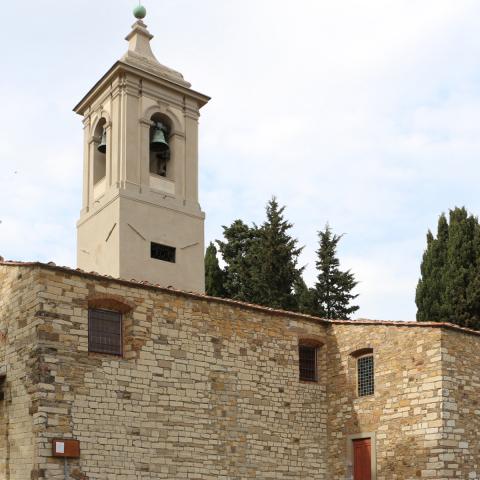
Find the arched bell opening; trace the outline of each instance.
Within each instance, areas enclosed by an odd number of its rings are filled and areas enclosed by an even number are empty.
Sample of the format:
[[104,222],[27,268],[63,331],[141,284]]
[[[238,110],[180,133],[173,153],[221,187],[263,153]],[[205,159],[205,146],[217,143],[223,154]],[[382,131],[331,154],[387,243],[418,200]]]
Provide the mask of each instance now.
[[171,140],[171,134],[172,128],[170,119],[163,114],[157,113],[150,118],[151,123],[149,141],[149,157],[150,173],[156,176],[172,181],[174,180],[174,175],[173,154]]
[[102,118],[98,123],[95,129],[94,136],[95,146],[94,144],[93,163],[93,178],[94,190],[98,191],[93,193],[95,197],[100,196],[97,194],[103,193],[105,189],[105,185],[101,188],[101,183],[105,184],[106,170],[106,155],[108,147],[107,142],[106,119]]

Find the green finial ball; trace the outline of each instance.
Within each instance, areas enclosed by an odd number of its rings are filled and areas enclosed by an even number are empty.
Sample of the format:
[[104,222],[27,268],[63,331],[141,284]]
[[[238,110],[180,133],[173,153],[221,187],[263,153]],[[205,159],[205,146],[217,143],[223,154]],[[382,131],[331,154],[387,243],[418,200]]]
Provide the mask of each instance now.
[[133,13],[136,18],[140,20],[145,18],[147,13],[146,9],[143,5],[139,5],[134,8]]

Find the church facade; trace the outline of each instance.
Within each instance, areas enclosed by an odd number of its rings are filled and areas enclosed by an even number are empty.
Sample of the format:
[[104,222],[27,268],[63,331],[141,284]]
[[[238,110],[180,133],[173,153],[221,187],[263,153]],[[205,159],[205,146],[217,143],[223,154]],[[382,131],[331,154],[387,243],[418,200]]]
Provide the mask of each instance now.
[[0,260],[0,479],[149,480],[165,479],[214,480],[278,479],[347,480],[480,479],[480,386],[479,333],[448,324],[429,323],[327,320],[204,295],[204,214],[198,202],[198,114],[210,98],[193,90],[180,73],[160,64],[152,53],[143,7],[138,7],[127,51],[74,108],[84,123],[84,164],[83,201],[78,227],[78,268]]

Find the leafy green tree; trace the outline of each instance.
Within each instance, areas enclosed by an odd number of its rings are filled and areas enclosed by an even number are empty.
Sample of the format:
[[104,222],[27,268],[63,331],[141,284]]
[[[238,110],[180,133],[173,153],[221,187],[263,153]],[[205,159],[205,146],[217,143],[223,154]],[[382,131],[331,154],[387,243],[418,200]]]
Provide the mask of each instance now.
[[214,244],[211,241],[206,250],[205,261],[205,288],[207,295],[219,297],[223,297],[225,293],[224,284],[224,274],[221,268],[220,268],[217,256],[217,250]]
[[421,266],[421,277],[418,283],[416,292],[417,320],[422,321],[450,322],[471,328],[480,329],[480,226],[477,217],[468,214],[467,209],[457,207],[449,211],[449,220],[443,213],[439,218],[436,237],[429,231],[427,235],[427,247],[424,253]]
[[337,246],[342,236],[333,234],[328,224],[327,224],[324,231],[319,232],[319,248],[317,251],[318,258],[316,264],[318,272],[316,287],[316,313],[320,316],[330,319],[348,319],[350,315],[360,308],[350,303],[359,296],[357,294],[353,294],[352,291],[358,283],[350,270],[346,271],[341,271],[339,261],[336,254]]

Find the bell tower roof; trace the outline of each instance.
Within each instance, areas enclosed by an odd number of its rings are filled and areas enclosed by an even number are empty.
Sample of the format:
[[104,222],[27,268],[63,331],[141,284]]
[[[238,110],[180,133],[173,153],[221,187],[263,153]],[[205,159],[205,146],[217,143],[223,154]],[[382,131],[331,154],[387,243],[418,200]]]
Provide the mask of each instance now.
[[137,19],[132,26],[132,30],[125,38],[129,43],[127,52],[113,65],[82,99],[74,108],[75,113],[83,114],[87,105],[93,101],[102,89],[106,88],[111,80],[120,71],[136,71],[141,75],[154,81],[167,84],[173,89],[178,91],[182,91],[188,95],[195,97],[201,106],[205,105],[210,99],[209,97],[191,89],[191,84],[185,80],[181,73],[160,63],[153,53],[150,42],[154,37],[149,31],[143,20],[146,15],[146,10],[141,4],[134,9],[134,15]]
[[148,30],[140,15],[135,11],[138,20],[132,26],[132,31],[127,35],[126,39],[129,43],[128,51],[121,59],[121,61],[139,69],[144,70],[188,88],[192,85],[185,80],[182,74],[160,63],[156,58],[151,48],[150,42],[154,37]]

